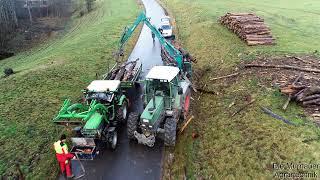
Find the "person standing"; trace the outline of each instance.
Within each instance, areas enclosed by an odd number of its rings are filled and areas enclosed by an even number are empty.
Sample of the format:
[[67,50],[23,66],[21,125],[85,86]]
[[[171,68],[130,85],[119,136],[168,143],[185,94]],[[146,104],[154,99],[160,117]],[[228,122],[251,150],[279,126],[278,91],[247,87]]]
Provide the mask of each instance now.
[[54,147],[56,154],[57,161],[59,162],[60,168],[62,174],[66,173],[67,178],[71,178],[75,176],[72,174],[71,163],[71,159],[74,158],[74,155],[70,153],[69,153],[67,144],[66,143],[66,135],[64,134],[62,134],[60,138],[61,139],[54,143]]
[[155,42],[155,35],[152,31],[151,33],[153,41],[154,44]]

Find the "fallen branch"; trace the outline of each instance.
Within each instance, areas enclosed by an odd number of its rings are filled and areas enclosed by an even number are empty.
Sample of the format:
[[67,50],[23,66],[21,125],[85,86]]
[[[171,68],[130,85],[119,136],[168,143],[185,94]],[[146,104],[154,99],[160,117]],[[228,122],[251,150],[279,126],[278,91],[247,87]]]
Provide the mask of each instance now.
[[235,117],[234,116],[242,111],[247,107],[255,102],[255,99],[252,99],[251,101],[242,107],[240,108],[235,112],[231,115],[231,117]]
[[270,110],[264,107],[261,107],[262,111],[267,114],[274,118],[282,121],[287,124],[291,125],[295,125],[295,124],[284,118],[274,113]]
[[194,117],[195,116],[191,116],[187,121],[182,127],[179,132],[181,135],[184,130],[188,125]]
[[251,64],[247,64],[243,67],[248,68],[255,67],[270,68],[280,68],[284,69],[297,70],[301,71],[308,72],[320,73],[320,69],[314,69],[306,68],[302,68],[294,66],[284,65],[267,65]]
[[214,94],[212,95],[216,94],[216,92],[209,90],[207,90],[200,88],[195,90],[198,90],[194,92],[200,91],[198,92],[209,94]]
[[302,58],[294,56],[286,55],[287,58],[293,58],[307,64],[310,64],[310,62],[302,59]]
[[239,72],[235,73],[223,76],[214,78],[209,79],[212,80],[210,81],[216,80],[228,78],[233,77],[239,75]]

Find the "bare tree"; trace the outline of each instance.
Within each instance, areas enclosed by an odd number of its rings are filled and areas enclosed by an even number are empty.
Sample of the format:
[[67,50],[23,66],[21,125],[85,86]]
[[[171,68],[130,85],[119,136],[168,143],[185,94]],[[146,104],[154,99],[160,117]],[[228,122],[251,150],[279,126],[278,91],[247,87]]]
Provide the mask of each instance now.
[[0,0],[0,42],[0,47],[3,47],[6,41],[7,41],[14,30],[18,25],[18,22],[15,10],[15,5],[14,1],[2,0]]

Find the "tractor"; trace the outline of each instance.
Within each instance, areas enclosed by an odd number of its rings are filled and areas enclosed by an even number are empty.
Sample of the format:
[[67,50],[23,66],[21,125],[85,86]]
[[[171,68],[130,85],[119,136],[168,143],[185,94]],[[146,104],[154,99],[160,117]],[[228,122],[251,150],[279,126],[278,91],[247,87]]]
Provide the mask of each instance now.
[[121,38],[118,51],[123,52],[124,46],[140,23],[144,23],[158,39],[161,46],[161,55],[164,66],[156,66],[151,69],[143,82],[144,84],[144,95],[143,99],[144,103],[144,110],[141,115],[136,113],[131,113],[128,118],[127,123],[127,133],[129,139],[137,139],[139,144],[140,143],[153,148],[157,136],[163,138],[166,146],[174,146],[176,141],[176,134],[178,125],[181,121],[185,120],[189,112],[191,93],[190,86],[192,85],[189,79],[192,79],[192,66],[191,61],[194,61],[191,55],[181,48],[175,47],[172,43],[172,41],[168,41],[156,27],[150,23],[150,18],[147,18],[144,12],[142,12],[135,21],[133,25],[125,28]]
[[117,144],[117,130],[120,125],[126,123],[128,112],[128,98],[124,95],[120,85],[122,81],[118,80],[93,80],[87,88],[83,90],[84,98],[82,103],[71,104],[69,99],[65,100],[58,114],[53,121],[56,123],[64,125],[76,125],[75,130],[77,134],[77,138],[71,138],[75,142],[81,142],[81,144],[76,144],[78,150],[82,148],[78,146],[89,146],[84,142],[92,142],[107,143],[107,145],[113,149],[115,149]]
[[165,146],[175,146],[178,123],[186,119],[189,111],[191,94],[190,83],[181,73],[180,69],[178,67],[170,66],[155,66],[148,73],[144,82],[144,97],[143,99],[145,108],[141,115],[134,113],[130,114],[127,121],[127,133],[129,139],[137,139],[139,143],[152,147],[153,147],[157,136],[163,137]]

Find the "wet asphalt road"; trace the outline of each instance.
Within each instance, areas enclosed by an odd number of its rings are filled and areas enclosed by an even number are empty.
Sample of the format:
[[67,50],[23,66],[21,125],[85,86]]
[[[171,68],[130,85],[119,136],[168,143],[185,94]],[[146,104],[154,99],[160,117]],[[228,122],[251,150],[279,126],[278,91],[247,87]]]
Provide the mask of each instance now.
[[[128,142],[126,131],[124,126],[123,129],[118,134],[118,148],[114,151],[106,149],[99,154],[94,161],[82,161],[86,172],[84,177],[80,179],[127,180],[157,180],[161,178],[162,157],[163,149],[163,142],[157,141],[154,147],[150,148],[146,146],[137,144],[136,142]],[[157,40],[153,44],[151,33],[148,27],[144,25],[138,40],[128,60],[131,61],[139,58],[142,62],[143,71],[141,77],[142,80],[151,68],[156,65],[162,65],[160,54],[160,45]],[[151,23],[157,27],[159,27],[161,17],[165,15],[163,10],[159,4],[154,0],[142,0],[146,10],[147,17],[151,17]],[[139,112],[143,111],[141,96],[142,91],[140,88],[138,92],[134,91],[129,92],[131,104],[131,111]],[[82,173],[78,161],[73,161],[74,174],[77,176]],[[131,20],[134,22],[135,18]]]

